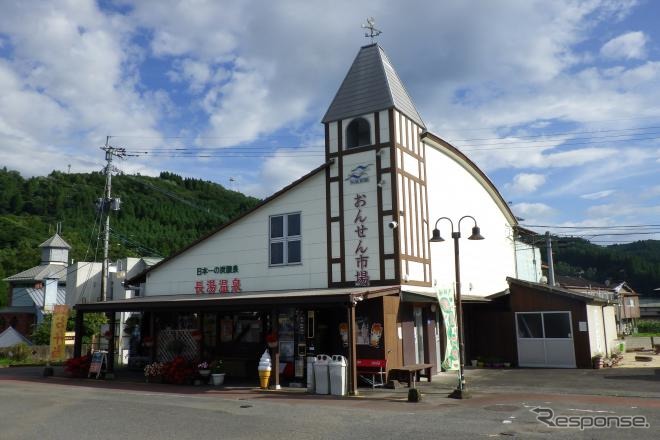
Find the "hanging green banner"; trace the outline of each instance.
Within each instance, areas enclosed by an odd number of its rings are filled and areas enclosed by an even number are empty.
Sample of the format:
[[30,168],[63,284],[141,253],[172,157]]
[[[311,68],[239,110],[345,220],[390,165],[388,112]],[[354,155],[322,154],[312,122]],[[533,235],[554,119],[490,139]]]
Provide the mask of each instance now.
[[447,371],[452,370],[458,370],[460,365],[459,354],[458,329],[456,316],[456,312],[453,288],[442,288],[436,287],[436,293],[437,297],[443,317],[446,335],[446,349],[444,358],[442,362],[442,368]]

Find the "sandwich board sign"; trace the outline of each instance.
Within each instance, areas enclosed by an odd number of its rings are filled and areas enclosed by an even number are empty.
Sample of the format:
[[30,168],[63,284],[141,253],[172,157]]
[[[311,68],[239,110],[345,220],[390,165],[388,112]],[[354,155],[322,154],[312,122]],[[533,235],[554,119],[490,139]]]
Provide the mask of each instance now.
[[105,368],[107,368],[107,351],[96,351],[92,353],[92,357],[89,370],[88,377],[90,377],[95,373],[97,379],[99,378],[101,373],[105,372]]

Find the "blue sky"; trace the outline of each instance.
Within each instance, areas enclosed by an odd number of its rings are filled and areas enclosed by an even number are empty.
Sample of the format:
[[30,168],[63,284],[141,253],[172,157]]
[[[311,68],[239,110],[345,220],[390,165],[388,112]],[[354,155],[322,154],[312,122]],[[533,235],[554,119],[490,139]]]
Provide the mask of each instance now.
[[[550,1],[343,1],[111,1],[72,0],[45,2],[1,2],[0,15],[0,164],[28,176],[49,174],[53,169],[76,172],[100,170],[103,165],[102,145],[109,134],[113,146],[152,153],[117,162],[122,171],[154,175],[163,170],[212,181],[263,198],[322,163],[323,130],[320,121],[360,46],[367,43],[360,25],[371,15],[383,33],[378,40],[388,54],[429,129],[459,147],[490,176],[524,224],[578,226],[660,224],[660,41],[659,2],[626,0]],[[173,157],[153,154],[152,149],[201,148],[209,157]],[[600,242],[660,238],[659,233],[634,236],[598,236]]]

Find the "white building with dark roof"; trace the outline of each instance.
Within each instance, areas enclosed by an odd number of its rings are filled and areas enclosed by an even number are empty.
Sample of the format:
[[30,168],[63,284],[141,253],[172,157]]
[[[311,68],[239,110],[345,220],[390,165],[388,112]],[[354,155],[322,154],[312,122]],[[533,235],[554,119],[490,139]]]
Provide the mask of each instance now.
[[26,336],[31,335],[32,327],[43,319],[43,314],[51,311],[54,305],[65,304],[68,257],[71,247],[58,233],[39,245],[41,249],[41,261],[39,265],[3,279],[9,283],[9,306],[0,310],[0,331],[9,326],[13,327],[22,334]]
[[[265,346],[265,335],[277,335],[282,377],[293,382],[304,380],[307,353],[345,354],[349,359],[353,389],[357,388],[359,360],[382,360],[393,373],[403,365],[424,364],[428,376],[440,371],[445,346],[438,336],[443,332],[435,287],[452,287],[455,279],[454,252],[451,242],[431,245],[429,241],[437,219],[448,216],[467,239],[473,227],[480,227],[486,240],[461,240],[461,272],[464,300],[487,301],[486,297],[507,290],[507,277],[516,277],[516,219],[492,182],[465,154],[441,138],[429,132],[395,70],[380,45],[362,46],[322,120],[325,130],[325,162],[247,212],[127,281],[139,288],[139,294],[129,299],[77,305],[79,312],[142,312],[141,333],[153,342],[141,354],[164,361],[171,357],[167,341],[189,335],[192,353],[203,359],[222,358],[233,375],[256,376],[256,363]],[[436,224],[446,238],[453,236],[448,221]]]

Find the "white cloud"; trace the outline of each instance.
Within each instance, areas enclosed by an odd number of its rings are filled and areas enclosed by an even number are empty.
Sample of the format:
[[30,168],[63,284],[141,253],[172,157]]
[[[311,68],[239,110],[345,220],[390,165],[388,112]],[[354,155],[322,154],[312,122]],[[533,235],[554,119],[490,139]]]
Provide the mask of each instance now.
[[646,44],[648,39],[644,33],[640,31],[636,31],[623,34],[610,40],[602,46],[600,51],[603,56],[614,59],[620,58],[627,59],[642,59],[646,58]]
[[603,191],[593,192],[595,193],[584,194],[580,196],[583,199],[592,200],[596,200],[609,197],[611,195],[616,191],[614,190],[601,190]]
[[306,148],[296,149],[295,152],[288,150],[278,150],[274,157],[266,158],[254,182],[240,189],[246,193],[259,197],[266,197],[281,189],[309,172],[323,163],[323,158],[317,155],[318,151],[318,147],[308,147]]
[[[0,146],[4,153],[2,162],[27,174],[48,172],[61,161],[47,159],[51,150],[63,155],[71,154],[73,162],[86,170],[96,159],[100,164],[104,158],[97,149],[106,135],[127,132],[147,136],[159,136],[155,128],[159,114],[150,91],[148,100],[135,89],[135,52],[128,42],[126,22],[120,17],[106,15],[97,9],[96,2],[89,1],[61,2],[56,6],[41,2],[17,2],[4,4],[0,20],[0,27],[11,43],[12,57],[1,61],[0,72],[3,94],[0,115],[4,127],[0,128]],[[31,153],[41,159],[35,162],[26,160]]]
[[512,205],[512,211],[517,215],[525,218],[526,223],[531,223],[534,221],[550,218],[556,214],[556,210],[548,205],[543,203],[527,203],[523,202]]
[[505,189],[514,194],[525,194],[535,192],[538,188],[544,184],[546,180],[546,176],[542,174],[521,173],[516,175],[511,183],[505,185]]

